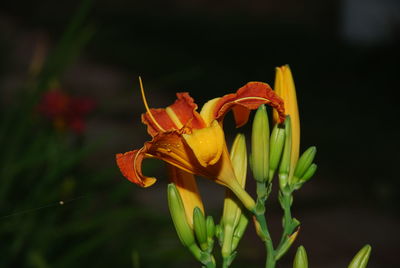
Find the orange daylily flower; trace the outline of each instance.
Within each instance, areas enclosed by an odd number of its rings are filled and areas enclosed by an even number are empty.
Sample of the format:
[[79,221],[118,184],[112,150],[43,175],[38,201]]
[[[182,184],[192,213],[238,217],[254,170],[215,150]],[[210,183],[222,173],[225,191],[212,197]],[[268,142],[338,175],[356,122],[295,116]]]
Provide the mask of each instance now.
[[122,173],[126,178],[142,187],[148,187],[155,183],[156,179],[142,174],[141,166],[144,158],[155,158],[160,159],[177,168],[189,173],[209,178],[231,189],[239,198],[247,208],[254,206],[254,202],[237,182],[226,145],[222,125],[223,119],[227,112],[233,110],[235,120],[238,127],[246,123],[251,109],[256,109],[263,104],[267,104],[275,108],[279,115],[279,120],[283,122],[285,117],[284,112],[283,102],[266,83],[258,82],[249,82],[235,93],[211,100],[205,104],[200,113],[197,112],[197,106],[187,92],[177,94],[177,100],[171,105],[164,109],[149,109],[145,96],[141,80],[140,81],[142,96],[147,111],[142,116],[142,122],[147,125],[147,131],[152,136],[152,140],[145,143],[143,147],[139,149],[116,155],[116,161]]

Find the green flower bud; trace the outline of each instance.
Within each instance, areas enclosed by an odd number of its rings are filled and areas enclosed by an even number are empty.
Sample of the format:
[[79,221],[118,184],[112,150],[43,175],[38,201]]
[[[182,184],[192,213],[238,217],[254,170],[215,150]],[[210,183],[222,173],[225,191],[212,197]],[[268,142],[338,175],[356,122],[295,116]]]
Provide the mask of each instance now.
[[369,245],[365,245],[355,256],[349,265],[348,268],[363,268],[367,267],[367,266],[371,251],[371,246]]
[[297,250],[294,261],[293,268],[308,268],[308,260],[306,251],[304,247],[303,246],[299,246]]
[[269,172],[269,180],[271,181],[273,178],[275,172],[278,167],[280,159],[281,159],[282,153],[284,147],[285,139],[285,129],[279,124],[275,124],[274,128],[273,128],[270,140],[270,151]]
[[302,178],[307,170],[309,168],[313,161],[316,153],[316,148],[317,147],[313,146],[309,148],[301,155],[301,156],[298,161],[294,172],[294,176],[298,178]]
[[[247,168],[247,154],[245,138],[243,134],[238,134],[235,139],[231,149],[230,156],[235,175],[240,187],[244,189],[246,180]],[[226,225],[231,225],[233,229],[237,224],[239,220],[241,213],[240,201],[238,201],[235,195],[227,188],[226,195],[224,201],[224,206],[223,210],[222,223],[224,229]]]
[[300,179],[301,182],[305,182],[309,180],[315,173],[317,169],[317,165],[313,163],[314,164],[311,164],[304,174]]
[[246,142],[244,134],[238,133],[231,148],[230,154],[230,158],[233,166],[236,178],[240,185],[241,185],[243,189],[245,186],[247,174],[247,153]]
[[252,152],[251,159],[252,163],[251,165],[254,177],[257,182],[265,182],[268,180],[269,166],[269,124],[268,115],[266,110],[265,105],[261,105],[258,109],[254,117],[252,131]]
[[206,221],[207,237],[209,239],[213,239],[213,238],[215,234],[215,229],[216,229],[214,221],[212,216],[207,216]]
[[216,231],[216,227],[212,216],[207,216],[206,221],[207,239],[208,246],[208,250],[212,250],[214,242],[214,236]]
[[249,220],[247,216],[241,213],[239,221],[234,231],[232,242],[232,251],[236,249],[238,245],[239,242],[243,236],[248,224]]
[[[224,205],[223,214],[221,221],[221,226],[223,233],[223,237],[221,246],[222,248],[222,255],[225,259],[231,256],[233,252],[232,243],[234,236],[234,232],[240,221],[242,213],[242,209],[240,201],[236,197],[231,191],[227,189],[226,194],[224,201]],[[236,137],[231,149],[230,156],[232,163],[234,169],[235,175],[240,186],[244,189],[246,180],[247,170],[247,154],[245,138],[243,134],[238,134]]]
[[285,127],[285,143],[283,151],[281,162],[279,169],[279,181],[281,190],[284,191],[288,182],[289,178],[290,167],[291,159],[291,150],[292,140],[291,125],[290,116],[286,116],[286,119],[284,123]]
[[168,202],[169,208],[174,225],[180,240],[185,247],[192,248],[196,251],[196,246],[199,251],[198,254],[200,254],[200,250],[195,243],[195,238],[192,230],[187,222],[184,208],[183,203],[180,196],[178,191],[173,183],[168,185]]
[[216,224],[218,225],[215,225],[215,235],[217,238],[220,245],[222,245],[223,241],[223,232],[222,228],[220,224]]
[[201,249],[204,251],[208,249],[208,244],[206,222],[205,218],[200,208],[196,207],[193,212],[193,226],[196,237]]

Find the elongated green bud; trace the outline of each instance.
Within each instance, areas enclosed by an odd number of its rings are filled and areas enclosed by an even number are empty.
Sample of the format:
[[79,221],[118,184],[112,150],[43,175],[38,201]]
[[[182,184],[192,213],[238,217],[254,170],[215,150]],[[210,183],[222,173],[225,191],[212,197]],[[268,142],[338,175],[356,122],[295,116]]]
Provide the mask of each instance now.
[[371,251],[371,246],[369,245],[365,245],[355,256],[349,265],[348,268],[363,268],[367,267],[367,266]]
[[[246,180],[247,168],[247,152],[245,138],[243,134],[238,134],[235,139],[231,149],[230,156],[231,161],[233,166],[236,178],[241,188],[244,189]],[[225,195],[223,212],[222,221],[223,229],[226,225],[230,225],[233,231],[239,220],[241,212],[240,201],[238,201],[235,195],[228,188]]]
[[257,182],[265,182],[268,180],[269,166],[269,123],[268,116],[265,105],[261,105],[258,109],[254,117],[252,131],[252,152],[251,159],[252,163],[251,165],[254,177]]
[[303,246],[299,246],[297,250],[294,261],[293,268],[308,268],[308,260],[306,251],[304,247]]
[[305,173],[312,163],[315,157],[316,151],[316,147],[314,146],[310,147],[301,155],[301,156],[298,161],[294,172],[294,176],[298,178],[299,178],[303,177]]
[[208,249],[206,249],[210,252],[212,251],[214,243],[214,237],[216,228],[215,225],[214,221],[212,216],[207,216],[206,221],[207,239]]
[[232,145],[230,153],[230,157],[235,174],[237,180],[242,187],[243,189],[245,186],[247,174],[247,150],[245,136],[245,135],[240,133],[238,134],[237,134],[235,139]]
[[311,164],[304,174],[300,179],[301,182],[305,182],[309,180],[315,173],[317,169],[317,165],[313,163],[314,164]]
[[193,226],[196,236],[196,237],[201,249],[204,251],[208,248],[208,244],[206,222],[205,218],[200,208],[196,207],[193,212]]
[[[227,189],[224,201],[224,205],[223,214],[221,221],[221,226],[223,233],[223,237],[221,247],[222,247],[221,254],[225,259],[230,257],[233,253],[232,245],[232,241],[234,237],[234,233],[237,225],[239,224],[242,213],[241,203],[231,191]],[[245,138],[244,134],[238,134],[235,139],[230,152],[230,157],[234,169],[235,175],[240,186],[244,189],[246,180],[247,170],[247,152]]]
[[[184,208],[183,203],[180,196],[178,191],[173,183],[168,185],[168,202],[169,208],[173,222],[179,238],[183,245],[189,248],[195,248],[195,238],[192,230],[187,222]],[[196,246],[198,250],[200,255],[200,249]]]
[[239,221],[234,231],[232,242],[232,251],[234,251],[237,247],[239,242],[243,236],[246,229],[248,225],[249,220],[247,216],[243,214],[241,214]]
[[285,143],[282,156],[281,163],[279,169],[279,181],[281,190],[284,190],[288,182],[290,169],[291,157],[292,136],[291,129],[291,125],[290,116],[286,116],[286,119],[284,123],[285,127]]
[[216,224],[218,225],[215,225],[215,235],[217,238],[220,245],[224,244],[223,243],[223,232],[222,228],[220,224]]
[[209,239],[213,239],[213,237],[215,234],[215,224],[212,216],[207,216],[206,221],[207,237]]
[[284,146],[285,140],[285,129],[279,124],[275,124],[275,125],[272,131],[270,141],[270,150],[269,171],[269,180],[271,181],[277,168],[278,168],[279,162],[281,158]]

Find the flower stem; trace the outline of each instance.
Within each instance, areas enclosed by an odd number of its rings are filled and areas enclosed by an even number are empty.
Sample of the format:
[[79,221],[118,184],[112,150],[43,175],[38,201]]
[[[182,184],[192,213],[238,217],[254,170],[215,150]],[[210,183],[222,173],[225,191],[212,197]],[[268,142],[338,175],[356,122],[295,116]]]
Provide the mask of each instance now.
[[290,235],[290,231],[292,223],[291,208],[291,200],[292,196],[291,192],[288,194],[283,194],[283,201],[284,219],[284,229],[282,235],[281,241],[288,235]]
[[291,190],[289,191],[282,191],[280,200],[282,208],[284,212],[283,223],[284,223],[283,230],[279,244],[276,250],[275,260],[279,260],[283,256],[290,247],[297,235],[292,235],[296,227],[300,224],[297,220],[292,218],[291,211],[292,195],[293,191]]
[[229,267],[228,260],[227,258],[223,258],[223,261],[222,268],[228,268]]
[[265,243],[267,257],[266,262],[266,268],[274,268],[276,262],[274,256],[275,253],[272,240],[269,232],[264,214],[255,214],[256,219],[260,226],[263,238],[262,236],[261,238]]
[[256,207],[254,211],[252,211],[254,215],[256,220],[258,223],[260,228],[259,233],[260,238],[264,241],[265,245],[267,258],[266,259],[266,268],[274,268],[276,263],[275,258],[275,251],[273,246],[273,242],[269,232],[265,215],[265,202],[268,196],[267,188],[265,183],[261,183],[257,182],[257,197],[258,195]]

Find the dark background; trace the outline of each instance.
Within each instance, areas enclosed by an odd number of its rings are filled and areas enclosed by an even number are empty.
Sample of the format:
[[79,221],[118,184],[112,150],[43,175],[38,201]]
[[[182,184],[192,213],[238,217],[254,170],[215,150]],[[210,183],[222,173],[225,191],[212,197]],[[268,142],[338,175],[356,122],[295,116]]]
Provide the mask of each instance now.
[[[398,267],[399,179],[397,174],[399,142],[398,98],[399,82],[398,72],[400,31],[399,5],[396,1],[358,0],[328,1],[151,1],[145,2],[115,0],[92,2],[84,23],[93,34],[79,54],[57,77],[64,90],[75,96],[88,96],[97,102],[96,110],[87,118],[87,128],[78,145],[96,143],[95,148],[77,164],[73,177],[75,189],[67,195],[71,201],[62,207],[56,206],[31,211],[66,197],[56,195],[33,200],[19,191],[20,184],[29,189],[41,181],[24,185],[30,173],[18,178],[18,184],[6,195],[1,207],[0,221],[3,226],[18,226],[32,217],[31,232],[44,228],[40,219],[57,214],[47,243],[40,243],[41,237],[26,236],[13,252],[6,250],[21,232],[10,229],[2,241],[6,267],[69,267],[73,266],[164,267],[185,267],[196,264],[188,252],[179,243],[168,214],[166,202],[166,180],[160,163],[146,162],[145,173],[158,175],[159,183],[148,189],[141,189],[125,180],[114,165],[114,154],[140,147],[148,138],[139,118],[144,109],[140,99],[137,77],[142,75],[150,107],[165,107],[174,101],[175,92],[188,91],[200,106],[209,99],[235,91],[249,81],[263,81],[273,85],[275,67],[289,63],[296,82],[302,130],[302,150],[314,144],[318,149],[316,161],[320,167],[314,178],[295,195],[293,213],[303,224],[295,246],[304,245],[307,250],[311,267],[345,267],[355,253],[365,244],[370,243],[373,249],[369,267]],[[2,113],[13,103],[23,103],[18,90],[24,85],[35,48],[41,43],[47,55],[53,51],[80,5],[80,1],[9,1],[0,5],[0,82]],[[252,225],[239,247],[239,254],[232,267],[261,267],[264,259],[263,244],[256,238]],[[221,212],[223,188],[208,181],[199,179],[207,212],[218,219]],[[268,216],[273,236],[279,236],[281,211],[275,197],[270,199]],[[226,122],[226,138],[231,141],[237,131],[231,122]],[[293,248],[282,262],[280,267],[291,267]],[[76,228],[68,229],[69,223],[76,223]],[[239,130],[249,134],[249,126]],[[44,187],[44,193],[52,192],[51,188]],[[18,205],[19,200],[25,200],[23,206]]]

